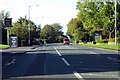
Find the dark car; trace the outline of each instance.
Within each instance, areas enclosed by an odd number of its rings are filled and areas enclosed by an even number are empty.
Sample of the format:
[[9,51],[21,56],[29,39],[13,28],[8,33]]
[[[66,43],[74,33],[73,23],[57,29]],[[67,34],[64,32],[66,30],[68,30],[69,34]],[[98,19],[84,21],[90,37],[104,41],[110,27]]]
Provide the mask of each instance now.
[[63,43],[66,44],[70,44],[70,40],[66,38],[66,39],[63,40]]

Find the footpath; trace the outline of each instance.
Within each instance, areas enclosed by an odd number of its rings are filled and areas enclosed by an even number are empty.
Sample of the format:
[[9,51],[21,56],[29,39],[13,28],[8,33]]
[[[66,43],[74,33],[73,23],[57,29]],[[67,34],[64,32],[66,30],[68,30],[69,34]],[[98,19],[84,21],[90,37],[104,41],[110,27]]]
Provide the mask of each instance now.
[[20,47],[12,48],[4,49],[0,49],[0,52],[5,53],[3,52],[12,53],[16,53],[14,52],[19,53],[24,53],[31,50],[35,48],[35,46],[23,46],[25,47]]

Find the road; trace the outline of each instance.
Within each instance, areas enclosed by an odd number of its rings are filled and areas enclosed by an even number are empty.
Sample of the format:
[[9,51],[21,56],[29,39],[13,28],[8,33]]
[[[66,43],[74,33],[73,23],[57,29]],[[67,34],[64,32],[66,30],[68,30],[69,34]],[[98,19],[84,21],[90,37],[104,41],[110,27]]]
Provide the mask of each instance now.
[[[119,73],[120,69],[119,62],[120,62],[118,52],[100,49],[96,48],[79,46],[73,45],[66,45],[54,43],[55,44],[48,44],[44,46],[40,47],[38,47],[32,50],[27,52],[24,54],[17,54],[17,53],[13,55],[12,59],[8,61],[3,63],[3,67],[2,70],[3,74],[3,79],[6,80],[10,79],[13,80],[22,80],[26,79],[31,80],[35,79],[42,80],[46,80],[44,79],[51,80],[55,79],[64,80],[119,80]],[[3,56],[4,58],[4,55]]]

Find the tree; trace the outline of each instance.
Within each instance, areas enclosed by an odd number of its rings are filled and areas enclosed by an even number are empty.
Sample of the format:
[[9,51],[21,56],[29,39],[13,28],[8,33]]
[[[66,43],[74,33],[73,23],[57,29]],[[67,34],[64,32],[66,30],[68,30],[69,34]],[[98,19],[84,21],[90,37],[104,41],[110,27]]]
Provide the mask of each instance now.
[[115,15],[114,11],[115,11],[114,7],[114,3],[108,2],[105,4],[104,5],[101,9],[100,11],[100,15],[104,17],[102,18],[103,24],[103,29],[108,30],[109,34],[109,38],[111,38],[111,34],[114,32],[115,28],[114,23],[115,25],[114,21],[115,23]]
[[[95,31],[99,31],[101,30],[108,31],[109,35],[109,38],[111,38],[111,34],[113,33],[115,29],[114,24],[115,20],[113,19],[115,18],[114,11],[115,10],[114,7],[114,3],[112,2],[95,2],[97,3],[93,2],[83,2],[85,3],[78,2],[77,4],[77,8],[79,11],[79,13],[77,15],[78,20],[81,20],[83,24],[83,27],[87,30],[88,30],[90,35],[94,34]],[[105,33],[107,32],[102,32]]]
[[79,11],[77,15],[78,20],[81,21],[82,21],[83,25],[83,26],[85,29],[85,30],[89,31],[90,36],[91,35],[94,35],[95,30],[99,27],[100,27],[98,21],[99,23],[97,16],[98,18],[98,10],[99,12],[98,8],[99,9],[97,5],[100,3],[88,2],[82,3],[78,2],[77,4],[77,8]]
[[25,18],[20,17],[22,18],[18,19],[18,21],[14,23],[13,22],[13,26],[10,30],[10,34],[14,34],[18,36],[20,41],[25,40],[27,44],[28,38],[28,25],[30,22],[30,30],[31,36],[30,34],[31,40],[32,41],[33,41],[35,37],[35,35],[36,29],[35,31],[36,27],[35,24],[31,21],[29,21]]
[[41,31],[41,37],[44,39],[49,40],[54,39],[55,33],[55,32],[54,28],[50,25],[46,24],[48,25],[45,25],[43,29]]
[[61,42],[61,41],[63,38],[63,32],[61,31],[62,27],[62,26],[57,23],[55,23],[51,25],[47,24],[45,25],[43,29],[41,29],[41,34],[40,34],[42,39],[46,40],[48,42]]
[[52,24],[53,29],[54,27],[55,33],[55,39],[57,42],[61,42],[63,39],[63,35],[62,28],[63,28],[60,24],[56,23]]
[[75,40],[79,40],[83,38],[84,36],[84,29],[82,23],[83,22],[78,21],[77,18],[73,18],[75,19],[71,19],[67,25],[68,29],[67,31],[67,35],[72,39]]

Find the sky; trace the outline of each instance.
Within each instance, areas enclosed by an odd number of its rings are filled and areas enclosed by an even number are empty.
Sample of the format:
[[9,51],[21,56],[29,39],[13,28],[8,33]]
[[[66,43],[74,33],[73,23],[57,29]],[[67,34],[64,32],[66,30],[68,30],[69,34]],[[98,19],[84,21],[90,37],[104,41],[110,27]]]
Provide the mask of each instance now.
[[31,20],[37,25],[41,24],[42,29],[44,26],[44,25],[48,24],[59,23],[62,27],[63,25],[63,30],[62,30],[65,34],[67,30],[67,25],[69,21],[73,18],[77,18],[76,17],[78,11],[76,9],[77,1],[79,0],[0,0],[0,11],[4,10],[5,12],[9,11],[10,12],[10,16],[13,20],[13,22],[17,21],[20,17],[25,17],[26,14],[28,20],[29,16],[29,6],[31,6],[30,9],[30,20]]

